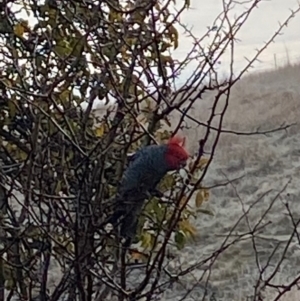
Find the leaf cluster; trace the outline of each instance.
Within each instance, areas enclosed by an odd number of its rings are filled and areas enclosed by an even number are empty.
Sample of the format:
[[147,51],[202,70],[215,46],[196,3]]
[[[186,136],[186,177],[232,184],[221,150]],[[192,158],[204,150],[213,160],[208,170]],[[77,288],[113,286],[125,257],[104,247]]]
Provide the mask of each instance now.
[[[1,253],[3,259],[0,266],[0,275],[8,289],[20,291],[22,297],[28,299],[28,285],[46,293],[40,279],[48,273],[50,259],[57,262],[63,272],[76,273],[83,283],[90,273],[89,269],[110,259],[114,241],[101,227],[109,201],[114,194],[127,162],[128,154],[147,144],[164,142],[172,133],[164,128],[171,125],[167,113],[161,113],[167,106],[162,93],[156,100],[148,93],[147,86],[158,78],[162,79],[165,91],[168,87],[166,83],[175,77],[175,63],[168,51],[178,47],[179,37],[175,22],[169,9],[159,1],[129,2],[125,5],[115,1],[43,1],[24,0],[14,4],[31,16],[25,19],[12,9],[9,1],[3,2],[0,17],[0,165],[1,187],[0,202],[7,204],[2,208],[0,228],[3,247]],[[196,230],[190,221],[196,213],[179,194],[185,183],[174,174],[166,177],[159,188],[169,197],[167,202],[153,198],[146,206],[138,238],[143,248],[149,250],[158,246],[154,239],[170,222],[173,211],[183,207],[182,217],[174,228],[175,242],[178,248],[183,248],[187,238],[196,236]],[[196,208],[200,208],[203,201],[208,200],[208,191],[196,188]],[[147,221],[153,229],[145,230],[144,225]],[[110,102],[112,98],[116,101],[112,107]],[[41,270],[41,262],[46,263]]]

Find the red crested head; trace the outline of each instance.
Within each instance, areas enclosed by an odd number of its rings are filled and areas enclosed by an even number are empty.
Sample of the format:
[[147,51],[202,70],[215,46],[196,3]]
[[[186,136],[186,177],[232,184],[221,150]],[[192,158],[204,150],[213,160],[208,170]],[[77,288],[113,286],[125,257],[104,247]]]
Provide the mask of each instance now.
[[185,166],[189,157],[189,155],[185,148],[185,138],[182,138],[178,136],[175,136],[171,137],[167,144],[167,150],[165,156],[166,161],[170,169],[173,170],[179,169]]

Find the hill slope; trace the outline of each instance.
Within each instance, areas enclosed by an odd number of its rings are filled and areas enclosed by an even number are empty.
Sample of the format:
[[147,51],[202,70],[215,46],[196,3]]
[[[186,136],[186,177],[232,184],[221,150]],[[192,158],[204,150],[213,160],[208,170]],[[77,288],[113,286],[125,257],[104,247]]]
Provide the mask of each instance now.
[[[245,300],[254,293],[254,286],[258,279],[259,269],[266,265],[271,254],[275,252],[263,276],[270,275],[282,258],[285,248],[287,249],[281,265],[271,282],[275,284],[288,284],[300,273],[297,268],[300,264],[300,243],[295,235],[289,243],[294,227],[286,205],[287,203],[295,221],[300,218],[300,128],[299,123],[286,131],[275,132],[267,135],[244,136],[229,134],[222,135],[215,157],[205,181],[206,185],[215,185],[242,176],[243,178],[228,185],[212,189],[212,194],[209,206],[215,210],[215,218],[204,216],[196,222],[201,235],[195,245],[187,246],[182,255],[186,262],[196,261],[206,257],[219,248],[229,232],[248,209],[249,211],[234,230],[230,237],[230,241],[250,231],[259,223],[265,226],[254,239],[249,235],[243,240],[241,239],[220,255],[213,266],[209,282],[212,286],[217,300]],[[289,124],[300,121],[300,64],[271,71],[254,74],[244,77],[232,91],[229,108],[225,120],[225,129],[249,132],[251,131],[278,128],[282,123]],[[203,122],[207,120],[213,95],[206,94],[192,113]],[[204,130],[192,124],[193,130],[185,131],[189,138],[191,151],[197,148],[197,141],[203,137]],[[296,301],[300,299],[299,293],[295,289],[280,300]],[[268,301],[274,299],[275,290],[267,289],[263,294]],[[186,285],[190,287],[193,280],[187,279]],[[195,274],[200,278],[202,274],[200,270]],[[196,292],[193,296],[200,300]],[[177,287],[182,290],[182,286]]]

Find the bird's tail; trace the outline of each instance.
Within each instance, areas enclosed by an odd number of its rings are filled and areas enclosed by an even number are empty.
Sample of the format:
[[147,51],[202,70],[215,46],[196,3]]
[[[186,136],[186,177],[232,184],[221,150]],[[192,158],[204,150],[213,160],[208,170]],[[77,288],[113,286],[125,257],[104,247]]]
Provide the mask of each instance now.
[[122,199],[116,198],[115,201],[113,213],[107,220],[106,223],[111,223],[118,234],[119,234],[120,238],[125,240],[124,244],[127,248],[130,245],[136,233],[138,222],[139,217],[141,213],[144,202],[144,199],[128,199],[130,198]]

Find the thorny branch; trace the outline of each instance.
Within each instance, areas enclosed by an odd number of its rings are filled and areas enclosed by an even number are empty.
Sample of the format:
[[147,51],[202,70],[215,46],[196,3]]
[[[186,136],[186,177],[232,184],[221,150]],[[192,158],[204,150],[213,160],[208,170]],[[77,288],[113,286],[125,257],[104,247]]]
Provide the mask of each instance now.
[[[204,285],[202,301],[208,293],[212,275],[220,257],[238,244],[251,240],[258,272],[252,301],[262,300],[264,288],[277,288],[277,300],[300,281],[298,276],[287,284],[276,285],[273,281],[284,261],[295,237],[300,244],[298,229],[299,221],[290,208],[288,202],[284,204],[293,229],[272,273],[265,275],[282,244],[278,242],[264,267],[259,261],[257,241],[260,234],[271,222],[264,222],[286,188],[287,184],[269,201],[269,205],[253,227],[249,215],[271,191],[261,195],[247,208],[233,183],[245,178],[241,177],[211,186],[201,186],[213,159],[222,134],[249,136],[254,135],[266,135],[289,128],[295,124],[284,124],[270,130],[238,131],[224,128],[224,120],[234,85],[240,80],[264,51],[300,11],[300,7],[293,11],[239,73],[234,75],[234,64],[236,36],[261,0],[243,1],[251,6],[231,21],[229,13],[237,1],[223,1],[223,10],[203,36],[199,38],[179,20],[189,1],[185,2],[174,14],[171,10],[172,1],[136,1],[125,6],[117,1],[46,1],[43,5],[34,0],[24,0],[21,5],[24,11],[30,11],[36,21],[35,25],[22,20],[8,0],[0,4],[0,91],[1,95],[0,104],[0,234],[2,242],[0,268],[0,300],[4,300],[4,287],[8,292],[8,299],[18,295],[23,299],[58,300],[103,300],[114,297],[120,300],[154,300],[161,297],[171,286],[179,283],[186,291],[179,297],[183,300],[193,293],[199,283]],[[138,237],[145,250],[130,248],[120,260],[114,256],[119,245],[112,233],[100,226],[110,206],[109,202],[128,163],[127,156],[143,145],[162,142],[171,135],[187,128],[192,123],[206,132],[200,141],[196,157],[191,158],[188,179],[181,179],[174,175],[172,179],[179,182],[179,188],[171,184],[165,194],[167,201],[150,200],[146,205],[151,207],[142,217]],[[170,267],[176,258],[173,252],[176,241],[172,238],[182,231],[180,223],[192,219],[190,201],[199,190],[229,187],[233,188],[243,213],[225,237],[220,247],[187,267],[181,266],[170,272]],[[194,39],[194,45],[183,60],[175,62],[170,54],[179,41],[177,26],[182,26],[187,34]],[[193,116],[193,109],[206,92],[215,92],[215,97],[206,121]],[[230,52],[229,77],[220,82],[217,67],[225,52]],[[191,76],[180,89],[174,89],[177,76],[191,63],[198,63]],[[111,95],[115,98],[113,114],[95,117],[95,111],[105,111]],[[204,157],[208,162],[195,180],[195,175],[199,170],[198,165]],[[190,275],[196,282],[190,287],[184,284],[184,278]],[[213,135],[214,139],[209,152],[203,150]],[[226,98],[221,112],[216,111],[221,99]],[[132,262],[137,254],[144,260],[141,264]],[[238,229],[242,223],[247,223],[247,230],[241,233]],[[98,100],[103,100],[102,105],[94,109]],[[212,37],[211,43],[206,45],[207,36]],[[195,271],[201,271],[200,276],[193,276]],[[171,117],[179,114],[175,122]],[[86,100],[87,106],[83,109],[82,104]],[[218,117],[218,125],[212,125]],[[147,88],[152,85],[154,92]],[[131,276],[136,272],[139,277]]]

